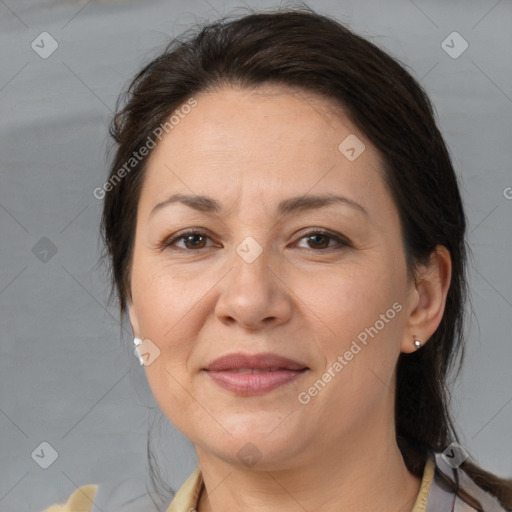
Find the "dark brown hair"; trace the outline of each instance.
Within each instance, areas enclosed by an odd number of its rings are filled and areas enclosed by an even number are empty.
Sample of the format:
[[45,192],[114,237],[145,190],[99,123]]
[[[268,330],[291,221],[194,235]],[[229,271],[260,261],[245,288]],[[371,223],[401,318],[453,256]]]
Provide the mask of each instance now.
[[[442,321],[428,343],[412,354],[398,356],[395,408],[396,435],[400,446],[408,445],[403,451],[408,470],[420,477],[428,450],[443,451],[457,436],[449,411],[448,374],[463,361],[463,317],[466,293],[466,252],[465,237],[466,221],[456,177],[447,148],[436,124],[433,108],[424,90],[402,64],[375,45],[334,20],[304,7],[264,13],[253,13],[234,19],[227,18],[196,28],[170,43],[163,52],[140,71],[119,100],[110,131],[117,149],[109,172],[111,179],[146,142],[174,111],[195,95],[220,87],[252,88],[267,83],[296,88],[322,96],[341,106],[351,120],[380,152],[384,162],[384,175],[400,214],[404,247],[410,272],[427,261],[438,245],[449,249],[452,261],[452,277]],[[125,313],[130,293],[130,272],[138,204],[147,155],[105,194],[102,229],[113,285],[118,298],[121,316]],[[478,485],[498,498],[505,507],[512,508],[512,483],[486,472],[468,460],[461,466]],[[479,511],[481,506],[459,489],[454,489]]]

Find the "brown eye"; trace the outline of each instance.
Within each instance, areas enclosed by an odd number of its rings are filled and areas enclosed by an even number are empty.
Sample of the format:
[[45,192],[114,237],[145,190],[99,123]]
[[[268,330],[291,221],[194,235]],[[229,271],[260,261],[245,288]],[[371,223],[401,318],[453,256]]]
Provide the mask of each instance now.
[[181,237],[184,241],[184,243],[187,249],[193,249],[202,248],[205,246],[206,236],[200,233],[194,233],[196,234],[191,234]]
[[[301,240],[305,239],[308,245],[305,249],[317,250],[321,251],[327,249],[340,249],[351,245],[340,237],[327,232],[319,231],[314,231],[309,233],[299,239]],[[330,242],[334,242],[333,244]]]
[[312,246],[311,248],[318,249],[323,249],[328,247],[329,243],[329,237],[324,235],[318,234],[314,235],[312,235],[308,237],[308,243],[313,245]]
[[[185,251],[191,251],[208,248],[207,242],[210,238],[206,233],[199,231],[187,231],[164,241],[160,244],[160,248],[165,249],[173,249]],[[330,250],[328,249],[338,250],[350,246],[350,243],[340,237],[330,233],[321,231],[311,231],[299,239],[306,240],[308,246],[303,248],[315,251]]]
[[[209,238],[207,234],[200,231],[187,231],[189,232],[182,233],[169,239],[163,241],[159,246],[163,249],[175,249],[187,251],[191,251],[201,249],[203,249],[207,247],[206,243]],[[179,242],[184,242],[181,246],[176,244]]]

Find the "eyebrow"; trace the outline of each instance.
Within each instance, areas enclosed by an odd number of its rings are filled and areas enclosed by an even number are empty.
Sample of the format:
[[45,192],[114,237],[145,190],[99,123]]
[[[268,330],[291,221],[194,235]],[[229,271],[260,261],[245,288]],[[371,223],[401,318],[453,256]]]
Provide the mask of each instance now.
[[[277,209],[279,215],[284,216],[301,211],[305,211],[328,206],[332,204],[343,204],[348,205],[366,215],[368,215],[367,210],[360,204],[342,195],[328,194],[310,195],[293,197],[280,202]],[[222,210],[222,203],[208,196],[202,195],[173,194],[165,200],[155,205],[150,212],[149,217],[158,211],[172,204],[180,203],[198,211],[214,214],[219,214]]]

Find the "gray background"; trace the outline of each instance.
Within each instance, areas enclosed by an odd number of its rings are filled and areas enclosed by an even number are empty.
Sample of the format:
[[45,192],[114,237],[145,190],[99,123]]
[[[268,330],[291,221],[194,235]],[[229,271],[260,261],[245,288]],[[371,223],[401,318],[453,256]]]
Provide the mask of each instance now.
[[[237,13],[244,4],[258,9],[279,6],[278,2],[223,2],[214,0],[152,1],[0,0],[0,99],[2,143],[1,160],[0,218],[2,239],[0,277],[1,328],[0,415],[0,511],[36,511],[67,497],[80,485],[133,475],[145,482],[146,463],[145,444],[149,406],[154,406],[143,372],[132,355],[129,325],[123,325],[123,343],[115,309],[106,307],[107,285],[103,271],[96,266],[99,254],[97,228],[102,204],[91,193],[106,177],[107,125],[117,96],[125,82],[167,42],[170,35],[177,35],[197,20],[212,20],[223,14]],[[512,293],[510,213],[512,208],[511,141],[512,126],[511,41],[512,4],[508,1],[361,1],[328,0],[309,2],[315,10],[335,16],[406,63],[428,92],[437,109],[440,127],[449,145],[461,183],[469,219],[469,241],[474,251],[470,271],[474,313],[469,324],[471,332],[465,367],[453,391],[454,414],[466,449],[486,468],[503,476],[512,477],[512,340]],[[172,427],[162,422],[161,449],[169,480],[177,489],[197,464],[191,444]],[[51,56],[43,60],[30,46],[43,30],[49,32],[60,46]],[[30,455],[45,440],[58,452],[58,459],[47,469],[42,469]],[[459,58],[451,58],[440,45],[455,30],[470,44]]]

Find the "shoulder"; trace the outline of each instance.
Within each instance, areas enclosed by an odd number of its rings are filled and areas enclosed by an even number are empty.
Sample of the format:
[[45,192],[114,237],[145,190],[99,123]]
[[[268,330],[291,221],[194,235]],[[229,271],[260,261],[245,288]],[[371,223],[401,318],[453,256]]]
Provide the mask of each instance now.
[[98,486],[94,484],[90,484],[77,488],[71,495],[66,503],[52,505],[43,512],[90,512]]
[[146,479],[143,477],[134,477],[132,478],[118,479],[113,479],[97,484],[90,484],[77,488],[70,496],[68,500],[65,504],[54,504],[43,512],[95,512],[99,510],[107,512],[140,512],[140,510],[151,510],[155,507],[146,488]]

